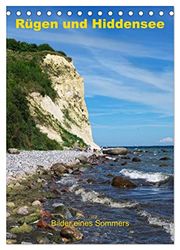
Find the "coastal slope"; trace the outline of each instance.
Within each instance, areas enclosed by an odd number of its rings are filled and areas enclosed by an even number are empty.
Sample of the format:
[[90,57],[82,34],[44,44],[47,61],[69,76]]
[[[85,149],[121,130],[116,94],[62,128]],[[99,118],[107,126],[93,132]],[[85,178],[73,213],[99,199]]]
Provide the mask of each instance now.
[[72,59],[63,52],[54,51],[49,45],[34,45],[20,42],[10,39],[8,43],[7,61],[8,65],[8,107],[8,147],[16,147],[22,149],[42,149],[40,150],[71,148],[79,147],[83,148],[88,146],[89,147],[98,149],[99,147],[94,143],[90,124],[88,116],[88,112],[84,98],[84,84],[83,79],[79,74],[73,64]]

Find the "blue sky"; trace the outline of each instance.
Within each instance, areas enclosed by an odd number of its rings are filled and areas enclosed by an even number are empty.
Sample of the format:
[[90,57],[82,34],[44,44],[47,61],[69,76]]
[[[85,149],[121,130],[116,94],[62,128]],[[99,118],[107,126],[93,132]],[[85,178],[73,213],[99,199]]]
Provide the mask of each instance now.
[[[34,7],[9,7],[13,14],[6,18],[8,19],[7,36],[22,41],[40,44],[41,43],[49,43],[54,49],[63,51],[73,58],[74,63],[79,73],[83,76],[85,84],[85,96],[93,132],[93,136],[96,143],[103,146],[108,145],[116,146],[121,145],[161,145],[172,144],[173,140],[173,72],[174,68],[173,55],[173,26],[174,18],[168,14],[172,7],[149,7],[144,7]],[[125,20],[151,20],[156,21],[161,20],[165,22],[165,29],[133,29],[123,29],[119,30],[113,29],[91,29],[90,26],[87,30],[75,29],[65,30],[61,28],[57,30],[43,30],[40,32],[29,30],[15,29],[15,19],[18,17],[14,14],[18,9],[22,12],[21,18],[30,18],[33,20],[58,20],[60,23],[65,20],[79,20],[96,18],[117,19],[123,18]],[[39,9],[44,14],[39,18],[35,14]],[[29,9],[32,13],[32,17],[27,17],[25,13]],[[63,14],[59,18],[56,14],[57,10],[61,10]],[[91,18],[87,14],[88,10],[92,10],[94,14]],[[108,16],[107,13],[110,9],[114,12],[113,16]],[[80,18],[76,13],[80,10],[84,13]],[[117,14],[120,9],[125,14],[121,17]],[[155,13],[151,18],[147,13],[151,10]],[[100,9],[104,13],[100,18],[97,14]],[[129,9],[134,12],[134,16],[128,16]],[[144,12],[144,16],[138,16],[139,9]],[[46,15],[47,10],[53,11],[51,16]],[[69,17],[66,13],[70,10],[74,13]],[[163,17],[158,14],[160,10],[164,11]]]

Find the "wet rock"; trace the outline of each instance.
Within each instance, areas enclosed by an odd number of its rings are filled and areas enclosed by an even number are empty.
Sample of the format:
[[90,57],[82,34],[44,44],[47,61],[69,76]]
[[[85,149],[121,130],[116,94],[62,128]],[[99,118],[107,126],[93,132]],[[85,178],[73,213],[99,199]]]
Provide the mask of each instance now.
[[41,217],[51,218],[52,216],[50,212],[46,210],[40,210],[40,213]]
[[164,163],[160,163],[159,166],[160,167],[168,167],[168,164],[163,162]]
[[92,165],[98,165],[100,161],[101,160],[99,156],[95,154],[94,154],[88,158],[88,163]]
[[25,223],[23,225],[11,228],[10,231],[11,233],[15,234],[28,233],[32,232],[33,229],[32,226],[29,225]]
[[127,161],[125,161],[121,163],[122,166],[127,165]]
[[86,180],[88,182],[86,183],[93,184],[97,182],[93,179],[90,178]]
[[40,213],[38,212],[34,212],[36,213],[33,213],[29,215],[21,217],[18,221],[18,222],[23,223],[28,223],[26,224],[31,223],[32,223],[38,220],[39,220],[40,216]]
[[37,227],[40,228],[45,229],[49,229],[56,230],[51,226],[46,222],[46,221],[41,219],[41,221],[40,219],[37,223]]
[[86,164],[88,161],[88,157],[87,157],[83,155],[82,155],[77,158],[80,162],[82,164]]
[[32,206],[39,207],[43,206],[42,205],[42,203],[38,200],[36,200],[32,202]]
[[139,154],[145,152],[141,149],[138,149],[133,152],[135,154]]
[[55,187],[53,187],[51,188],[51,192],[52,192],[56,195],[60,195],[61,193],[61,191]]
[[141,159],[137,157],[133,157],[132,160],[132,162],[141,162]]
[[15,203],[13,202],[7,202],[7,207],[10,208],[14,208],[15,207]]
[[53,203],[52,206],[53,207],[55,212],[61,212],[65,210],[65,205],[62,203]]
[[20,151],[18,149],[14,148],[9,148],[8,151],[9,154],[20,154]]
[[27,206],[22,206],[24,207],[21,207],[17,210],[17,214],[21,215],[25,215],[29,214],[29,210]]
[[73,216],[73,217],[80,218],[84,218],[85,217],[82,211],[79,210],[75,208],[71,208],[69,209],[71,213]]
[[134,188],[138,186],[132,182],[131,181],[120,176],[115,176],[112,180],[111,185],[116,187],[125,188]]
[[49,244],[50,242],[50,240],[46,237],[42,236],[38,236],[36,239],[38,244]]
[[6,234],[6,239],[16,239],[17,238],[16,234],[15,234],[8,232]]
[[171,160],[171,158],[166,156],[159,159],[161,161]]
[[130,156],[121,156],[121,159],[128,160],[132,159],[131,158]]
[[55,163],[57,164],[53,164],[50,169],[53,175],[60,176],[65,173],[68,173],[68,171],[66,167],[62,164],[60,163]]
[[74,160],[70,162],[68,162],[68,165],[65,166],[73,170],[75,168],[80,164],[80,160],[78,159],[76,159]]
[[78,169],[74,169],[76,170],[72,171],[72,174],[75,175],[80,175],[82,172]]
[[61,229],[60,234],[61,236],[71,240],[75,240],[79,241],[80,240],[83,238],[83,235],[77,228],[73,227],[65,227]]
[[51,218],[52,216],[50,212],[46,210],[41,210],[40,213],[41,217],[44,218]]
[[54,208],[55,215],[57,215],[57,213],[60,213],[60,215],[67,219],[71,219],[73,217],[69,209],[62,203],[55,203],[51,206]]
[[126,148],[106,148],[108,149],[104,149],[102,150],[104,154],[117,155],[126,155],[128,153],[128,149]]

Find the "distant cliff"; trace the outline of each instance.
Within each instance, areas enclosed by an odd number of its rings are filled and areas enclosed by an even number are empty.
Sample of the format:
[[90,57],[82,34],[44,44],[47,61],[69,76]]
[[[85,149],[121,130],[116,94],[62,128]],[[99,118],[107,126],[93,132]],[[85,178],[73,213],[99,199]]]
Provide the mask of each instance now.
[[17,42],[12,39],[8,39],[7,44],[7,147],[14,147],[22,149],[39,149],[44,150],[69,148],[78,147],[82,148],[88,146],[95,148],[99,148],[93,141],[90,123],[89,124],[88,113],[84,98],[84,85],[83,78],[79,75],[74,66],[71,58],[66,56],[64,52],[56,52],[48,44],[39,45]]

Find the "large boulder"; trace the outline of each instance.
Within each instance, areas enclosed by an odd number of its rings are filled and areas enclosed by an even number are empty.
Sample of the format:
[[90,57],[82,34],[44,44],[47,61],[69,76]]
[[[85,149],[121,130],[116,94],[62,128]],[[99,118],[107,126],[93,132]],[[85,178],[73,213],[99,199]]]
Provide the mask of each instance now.
[[58,176],[60,176],[64,174],[64,173],[68,173],[68,171],[67,167],[60,163],[55,163],[57,164],[53,164],[50,169],[52,174]]
[[80,155],[77,159],[81,162],[79,163],[86,164],[88,161],[88,157],[84,155]]
[[115,176],[112,180],[111,185],[116,187],[123,188],[134,188],[138,186],[129,180],[127,179],[126,179],[121,176]]
[[128,153],[128,149],[126,148],[106,148],[108,149],[104,149],[102,150],[104,154],[117,155],[126,155]]

